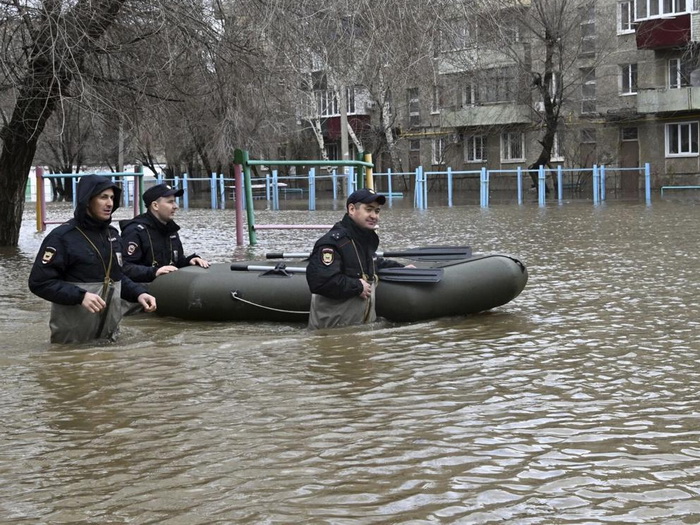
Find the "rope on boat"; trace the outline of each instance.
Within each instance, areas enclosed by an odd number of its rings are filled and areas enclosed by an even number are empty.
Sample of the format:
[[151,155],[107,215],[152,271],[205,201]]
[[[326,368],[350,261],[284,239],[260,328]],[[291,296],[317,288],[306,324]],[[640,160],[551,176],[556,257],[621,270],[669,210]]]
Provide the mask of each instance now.
[[271,307],[249,301],[242,298],[238,296],[238,291],[232,291],[231,295],[234,300],[237,300],[247,304],[253,306],[267,310],[284,313],[307,315],[311,312],[307,311],[297,311],[281,309]]

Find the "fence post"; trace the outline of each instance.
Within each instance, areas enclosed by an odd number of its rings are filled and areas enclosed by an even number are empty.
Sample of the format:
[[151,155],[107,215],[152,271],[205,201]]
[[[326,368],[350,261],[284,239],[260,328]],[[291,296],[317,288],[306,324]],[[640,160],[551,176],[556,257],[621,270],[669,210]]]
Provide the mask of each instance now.
[[606,198],[606,169],[605,165],[601,165],[603,166],[600,166],[600,188],[599,186],[600,194],[600,200],[605,202]]
[[75,176],[71,178],[72,190],[72,209],[75,210],[77,206],[77,192],[78,180]]
[[217,175],[218,176],[219,200],[220,200],[219,209],[225,209],[226,205],[226,197],[225,176],[224,172]]
[[133,205],[134,217],[142,213],[142,209],[143,203],[142,199],[143,183],[143,164],[136,167],[135,171],[133,187]]
[[645,177],[645,190],[646,204],[649,205],[651,204],[651,180],[650,163],[645,163],[644,167]]
[[337,169],[335,168],[331,171],[332,183],[333,201],[337,200],[338,195],[337,194]]
[[447,171],[448,193],[448,207],[452,207],[453,205],[453,199],[452,172],[451,167],[448,167]]
[[598,166],[594,164],[592,168],[592,175],[593,197],[593,201],[594,205],[599,203],[599,173]]
[[391,169],[390,167],[387,171],[387,183],[389,202],[390,207],[392,206],[393,202],[392,180],[392,174]]
[[355,183],[354,172],[354,167],[350,165],[349,169],[344,170],[346,173],[347,197],[354,192]]
[[522,167],[518,165],[517,170],[517,194],[518,204],[521,205],[523,204],[523,188],[522,171]]
[[488,173],[487,168],[482,166],[480,176],[480,203],[481,207],[488,207],[488,190],[489,192],[488,183]]
[[276,169],[272,171],[273,199],[272,206],[273,210],[278,211],[279,209],[279,189],[278,174],[278,170]]
[[546,206],[546,174],[545,169],[543,164],[538,167],[538,200],[539,206]]
[[44,232],[46,229],[45,217],[46,213],[45,192],[43,174],[43,167],[37,165],[36,170],[36,182],[37,186],[36,191],[36,218],[37,232]]
[[316,211],[315,194],[315,168],[311,167],[308,174],[309,198],[309,211]]
[[188,209],[189,207],[189,202],[188,181],[188,174],[186,173],[184,174],[183,175],[183,186],[182,186],[184,191],[183,196],[183,203],[184,209]]
[[422,167],[418,166],[415,171],[415,177],[414,200],[414,206],[418,209],[423,209],[422,196],[423,196],[422,183],[421,173]]
[[560,203],[562,202],[563,198],[563,175],[562,166],[558,164],[557,169],[557,187],[558,199]]
[[236,242],[238,246],[243,245],[243,204],[242,206],[243,185],[242,168],[240,164],[234,164],[234,173],[235,213],[236,235]]
[[217,175],[214,171],[210,175],[210,206],[212,210],[217,209]]

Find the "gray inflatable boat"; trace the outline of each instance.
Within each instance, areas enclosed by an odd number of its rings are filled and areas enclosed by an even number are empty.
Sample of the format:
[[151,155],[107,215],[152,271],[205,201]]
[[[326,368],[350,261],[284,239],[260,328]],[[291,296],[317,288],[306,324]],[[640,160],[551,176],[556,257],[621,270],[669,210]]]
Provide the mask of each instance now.
[[[307,322],[311,295],[305,278],[303,262],[295,262],[293,267],[280,263],[250,261],[231,264],[215,263],[208,269],[192,266],[159,277],[150,284],[149,292],[157,298],[157,314],[190,320]],[[466,315],[491,309],[509,303],[522,292],[529,278],[525,265],[516,258],[506,255],[494,254],[490,255],[475,255],[467,259],[440,263],[414,269],[390,269],[384,274],[380,271],[376,295],[378,316],[394,322],[411,322],[441,317]]]

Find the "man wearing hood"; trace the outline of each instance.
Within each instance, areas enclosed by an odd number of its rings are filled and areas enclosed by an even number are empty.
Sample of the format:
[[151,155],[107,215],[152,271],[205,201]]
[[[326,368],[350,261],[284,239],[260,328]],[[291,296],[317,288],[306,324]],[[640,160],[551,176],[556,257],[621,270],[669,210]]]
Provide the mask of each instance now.
[[166,184],[158,184],[148,189],[142,196],[147,211],[131,220],[120,221],[123,242],[125,249],[125,273],[136,282],[151,282],[158,276],[191,265],[196,265],[208,269],[209,263],[196,254],[185,256],[179,233],[180,228],[173,219],[178,208],[175,198],[183,195],[184,190],[172,188]]
[[135,283],[122,273],[122,255],[121,240],[117,230],[110,225],[113,212],[120,206],[121,189],[108,178],[96,175],[81,176],[77,189],[77,204],[73,218],[51,231],[45,238],[37,255],[29,276],[29,287],[32,292],[42,298],[52,302],[50,324],[52,343],[79,343],[97,339],[115,340],[122,315],[120,298],[139,303],[147,313],[156,310],[156,299],[148,294],[144,287]]
[[370,189],[364,188],[351,193],[346,202],[346,215],[316,242],[307,266],[306,277],[312,295],[309,322],[309,329],[315,329],[368,323],[376,321],[375,294],[377,269],[404,266],[398,262],[376,257],[379,239],[375,231],[378,226],[381,206],[386,202],[386,198]]

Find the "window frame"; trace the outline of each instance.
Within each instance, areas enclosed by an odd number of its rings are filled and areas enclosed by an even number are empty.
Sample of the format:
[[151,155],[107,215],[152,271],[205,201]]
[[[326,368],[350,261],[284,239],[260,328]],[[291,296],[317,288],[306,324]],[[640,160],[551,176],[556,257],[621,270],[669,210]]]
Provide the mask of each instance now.
[[[505,131],[501,133],[501,147],[500,152],[501,162],[505,163],[510,162],[524,162],[526,157],[525,150],[525,133],[522,131]],[[516,143],[510,139],[515,138],[515,135],[519,135],[520,141],[519,139],[520,156],[518,157],[513,156],[512,146]]]
[[638,63],[629,63],[620,65],[619,88],[619,92],[620,96],[625,96],[636,95],[638,92]]
[[431,151],[431,161],[433,165],[441,165],[445,164],[445,154],[447,146],[447,137],[437,137],[432,140]]
[[618,2],[617,7],[617,35],[631,34],[635,33],[634,22],[635,20],[634,15],[635,11],[634,0],[623,0]]
[[482,134],[477,134],[473,135],[467,135],[464,140],[464,160],[468,163],[482,163],[487,161],[487,152],[486,148],[487,142],[487,136]]
[[[690,75],[693,65],[687,60],[683,61],[683,57],[669,58],[667,64],[667,85],[668,89],[681,89],[686,87],[690,87]],[[676,64],[675,68],[676,70],[674,75],[672,72],[672,68],[674,63]],[[672,77],[675,77],[675,82],[672,81]]]
[[554,135],[554,140],[550,157],[550,161],[555,162],[564,162],[565,158],[561,151],[561,147],[562,143],[560,131],[556,131]]
[[[668,123],[664,126],[665,138],[665,154],[666,158],[681,158],[696,157],[700,156],[700,149],[698,137],[700,130],[700,121],[685,121],[683,122]],[[682,151],[682,145],[683,136],[682,129],[686,127],[689,129],[688,136],[688,141],[689,147],[686,151]],[[671,143],[673,138],[677,140],[677,147],[678,151],[674,152],[671,151]],[[669,130],[676,127],[676,136],[673,137]]]

